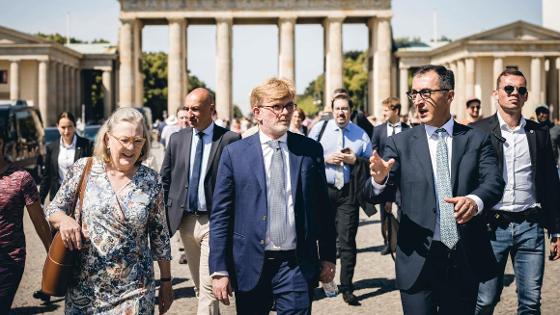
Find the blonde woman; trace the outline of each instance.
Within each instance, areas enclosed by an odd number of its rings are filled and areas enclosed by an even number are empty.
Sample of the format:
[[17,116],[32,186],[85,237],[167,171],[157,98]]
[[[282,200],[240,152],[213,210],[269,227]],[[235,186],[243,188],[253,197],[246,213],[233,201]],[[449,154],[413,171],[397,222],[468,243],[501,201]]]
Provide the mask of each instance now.
[[123,108],[116,111],[105,123],[100,130],[95,143],[93,164],[87,182],[81,215],[74,219],[69,215],[74,211],[71,207],[87,158],[80,159],[71,167],[58,193],[46,210],[47,220],[60,231],[62,239],[68,249],[79,251],[80,258],[75,271],[75,283],[68,290],[65,303],[65,314],[101,313],[106,314],[153,314],[155,301],[155,285],[152,260],[157,260],[160,270],[159,309],[162,314],[168,310],[173,300],[170,270],[170,244],[163,204],[163,192],[159,175],[141,163],[149,155],[150,139],[143,117],[136,109]]

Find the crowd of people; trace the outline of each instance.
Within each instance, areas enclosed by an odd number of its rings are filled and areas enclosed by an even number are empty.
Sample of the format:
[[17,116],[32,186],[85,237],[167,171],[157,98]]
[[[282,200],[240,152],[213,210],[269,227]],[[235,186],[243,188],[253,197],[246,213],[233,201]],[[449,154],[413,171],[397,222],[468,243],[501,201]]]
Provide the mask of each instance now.
[[[404,314],[492,314],[501,297],[506,262],[511,257],[517,282],[518,314],[540,314],[546,242],[550,242],[549,260],[560,259],[560,186],[558,157],[560,127],[551,122],[548,106],[537,107],[534,121],[521,115],[529,94],[524,73],[508,68],[499,74],[493,94],[498,104],[496,113],[486,118],[481,115],[481,100],[470,97],[465,104],[466,118],[458,123],[450,111],[455,95],[454,73],[442,66],[426,65],[416,70],[408,96],[414,107],[414,116],[401,112],[400,100],[393,96],[382,101],[382,116],[378,120],[353,107],[349,92],[337,88],[330,103],[312,119],[297,107],[294,83],[274,77],[253,88],[250,98],[251,118],[234,119],[227,123],[218,119],[212,93],[201,87],[186,94],[183,106],[157,127],[166,154],[159,170],[148,167],[152,137],[141,113],[128,107],[116,110],[103,124],[93,144],[75,134],[76,121],[72,113],[61,112],[56,123],[62,137],[49,145],[39,190],[29,173],[11,164],[4,151],[4,138],[0,139],[0,312],[8,313],[23,273],[25,258],[25,239],[23,233],[23,210],[26,206],[39,237],[48,250],[52,231],[59,231],[65,246],[79,255],[65,299],[65,314],[153,314],[157,300],[160,313],[165,313],[173,303],[170,238],[179,231],[182,249],[195,287],[198,314],[220,314],[220,303],[229,305],[234,292],[238,314],[268,314],[272,308],[279,314],[311,314],[314,290],[321,282],[326,292],[334,287],[349,306],[359,307],[361,301],[353,292],[357,250],[356,241],[360,208],[370,216],[379,210],[384,246],[381,255],[394,254],[397,284]],[[86,178],[80,208],[75,206],[82,175]],[[154,260],[159,268],[159,282],[154,279]],[[340,264],[339,279],[335,280],[337,257]],[[48,300],[40,290],[35,295]],[[43,210],[48,195],[50,202]]]

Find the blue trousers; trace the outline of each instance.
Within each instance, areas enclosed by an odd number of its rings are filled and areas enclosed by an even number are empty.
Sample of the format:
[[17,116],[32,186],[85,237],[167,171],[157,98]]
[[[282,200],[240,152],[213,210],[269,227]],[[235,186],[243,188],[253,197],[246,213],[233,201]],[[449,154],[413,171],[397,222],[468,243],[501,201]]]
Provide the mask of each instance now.
[[283,259],[269,259],[265,258],[264,266],[258,283],[256,287],[250,291],[245,292],[235,291],[237,313],[245,315],[260,315],[269,314],[273,301],[276,301],[276,311],[278,315],[298,315],[311,314],[311,308],[313,288],[303,275],[294,257]]
[[545,252],[543,227],[536,223],[524,221],[520,223],[511,222],[507,227],[497,227],[491,238],[491,243],[499,268],[497,277],[479,285],[476,310],[476,315],[492,314],[500,298],[504,283],[504,271],[509,256],[511,256],[516,280],[518,300],[518,314],[540,314],[541,298],[541,289],[543,280]]

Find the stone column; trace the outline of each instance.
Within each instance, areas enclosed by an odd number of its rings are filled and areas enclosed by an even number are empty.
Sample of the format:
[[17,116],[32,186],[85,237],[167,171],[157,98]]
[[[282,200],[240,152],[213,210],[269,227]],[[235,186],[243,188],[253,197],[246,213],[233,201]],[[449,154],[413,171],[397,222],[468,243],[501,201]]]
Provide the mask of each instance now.
[[465,96],[467,99],[471,97],[475,96],[474,86],[475,84],[475,63],[473,58],[466,58],[465,61]]
[[140,20],[136,20],[133,26],[133,65],[134,79],[135,81],[134,86],[135,90],[134,103],[133,105],[137,107],[142,107],[144,102],[144,75],[142,71],[142,34],[143,24]]
[[102,77],[102,84],[104,95],[104,118],[108,118],[112,111],[112,74],[111,70],[107,69],[108,70],[103,70]]
[[64,76],[63,77],[64,69],[64,65],[60,63],[57,63],[56,71],[57,71],[56,89],[57,93],[57,101],[54,107],[53,106],[53,110],[55,110],[55,116],[57,115],[64,110]]
[[69,80],[68,84],[70,92],[69,95],[69,110],[73,113],[75,112],[76,104],[76,100],[75,79],[76,81],[75,68],[70,66],[69,71]]
[[74,87],[76,92],[75,95],[76,98],[75,103],[74,111],[75,115],[81,115],[82,95],[81,72],[79,68],[75,69],[75,78]]
[[457,74],[455,80],[455,99],[456,107],[455,105],[456,110],[455,114],[459,120],[463,119],[465,115],[466,90],[465,73],[465,60],[462,59],[457,61]]
[[216,109],[219,119],[231,120],[232,116],[232,29],[233,19],[230,17],[216,18],[216,59],[216,80],[217,84],[216,91]]
[[[496,83],[498,78],[500,74],[504,69],[503,62],[504,64],[503,58],[499,57],[495,57],[493,61],[493,73],[492,90],[496,90]],[[492,96],[491,113],[495,113],[497,111],[497,107],[498,105],[496,99]]]
[[71,97],[70,92],[71,94],[71,88],[70,71],[71,69],[69,65],[65,65],[63,69],[64,87],[64,111],[70,111],[72,110]]
[[373,64],[372,75],[368,86],[370,87],[372,95],[369,100],[369,111],[377,117],[381,117],[382,108],[380,103],[390,95],[391,91],[391,58],[392,40],[390,18],[371,18],[368,23],[371,38],[370,41],[370,57],[373,52]]
[[133,60],[134,56],[133,51],[134,46],[133,43],[133,28],[134,20],[121,20],[122,24],[120,28],[119,49],[120,66],[119,71],[120,71],[119,84],[119,107],[128,107],[133,106],[135,95],[135,89],[134,64]]
[[454,100],[451,105],[451,114],[453,115],[457,115],[457,118],[460,112],[460,111],[464,109],[459,105],[458,96],[458,70],[458,66],[456,61],[454,61],[449,63],[449,69],[454,73],[455,83],[455,96]]
[[531,60],[530,72],[531,74],[529,81],[530,92],[529,101],[527,105],[523,109],[523,114],[527,117],[534,115],[534,111],[536,107],[544,101],[542,93],[543,90],[541,82],[542,78],[541,79],[542,73],[543,61],[541,57],[533,57]]
[[[182,106],[186,90],[186,53],[186,20],[179,18],[177,19],[169,19],[169,46],[170,44],[168,59],[168,115],[175,114],[177,108]],[[221,78],[217,78],[218,83]]]
[[48,110],[47,106],[48,106],[48,60],[41,60],[38,64],[38,108],[42,118],[44,126],[45,127],[49,126],[51,122],[49,121]]
[[324,98],[323,102],[325,111],[331,111],[330,103],[335,89],[344,87],[343,80],[343,65],[342,28],[344,17],[327,17],[324,21],[324,40],[325,46],[324,50],[325,56],[325,83]]
[[13,100],[17,100],[20,98],[19,77],[19,65],[20,61],[18,60],[14,60],[10,62],[10,75],[9,79],[10,91],[10,99]]
[[400,69],[399,78],[399,95],[401,103],[401,115],[408,114],[409,110],[409,100],[407,95],[408,89],[409,91],[408,82],[408,75],[409,71],[407,67],[401,65],[399,69]]
[[280,17],[278,22],[279,30],[279,50],[278,73],[279,77],[291,80],[295,84],[295,31],[296,17]]
[[44,118],[45,126],[52,126],[56,118],[57,106],[58,101],[57,100],[58,91],[57,93],[57,62],[50,60],[48,68],[49,68],[48,75],[48,101],[47,116],[42,118]]
[[557,94],[557,101],[554,116],[558,118],[560,118],[560,57],[556,57],[558,58],[555,58],[555,67],[550,67],[557,70],[556,79],[557,79],[556,83],[556,87],[552,87],[557,89],[556,96]]

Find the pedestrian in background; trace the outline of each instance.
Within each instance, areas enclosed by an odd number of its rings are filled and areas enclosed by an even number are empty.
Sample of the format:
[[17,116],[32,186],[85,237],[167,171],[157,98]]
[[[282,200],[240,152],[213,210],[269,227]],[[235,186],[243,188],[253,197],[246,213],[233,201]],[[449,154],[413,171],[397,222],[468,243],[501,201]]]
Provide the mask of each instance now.
[[163,191],[159,175],[153,170],[140,163],[149,155],[150,146],[149,135],[143,116],[134,108],[121,108],[112,114],[101,128],[96,139],[92,168],[87,180],[81,212],[75,219],[70,216],[75,210],[71,208],[78,189],[78,183],[85,167],[87,158],[80,159],[71,167],[59,191],[46,210],[46,215],[52,226],[60,231],[62,241],[69,250],[79,250],[79,262],[75,268],[74,277],[75,281],[68,289],[65,302],[65,313],[70,314],[99,313],[108,314],[150,314],[154,312],[155,296],[155,285],[153,267],[153,260],[157,260],[160,270],[159,311],[164,314],[169,308],[173,300],[170,270],[171,250],[163,203]]

